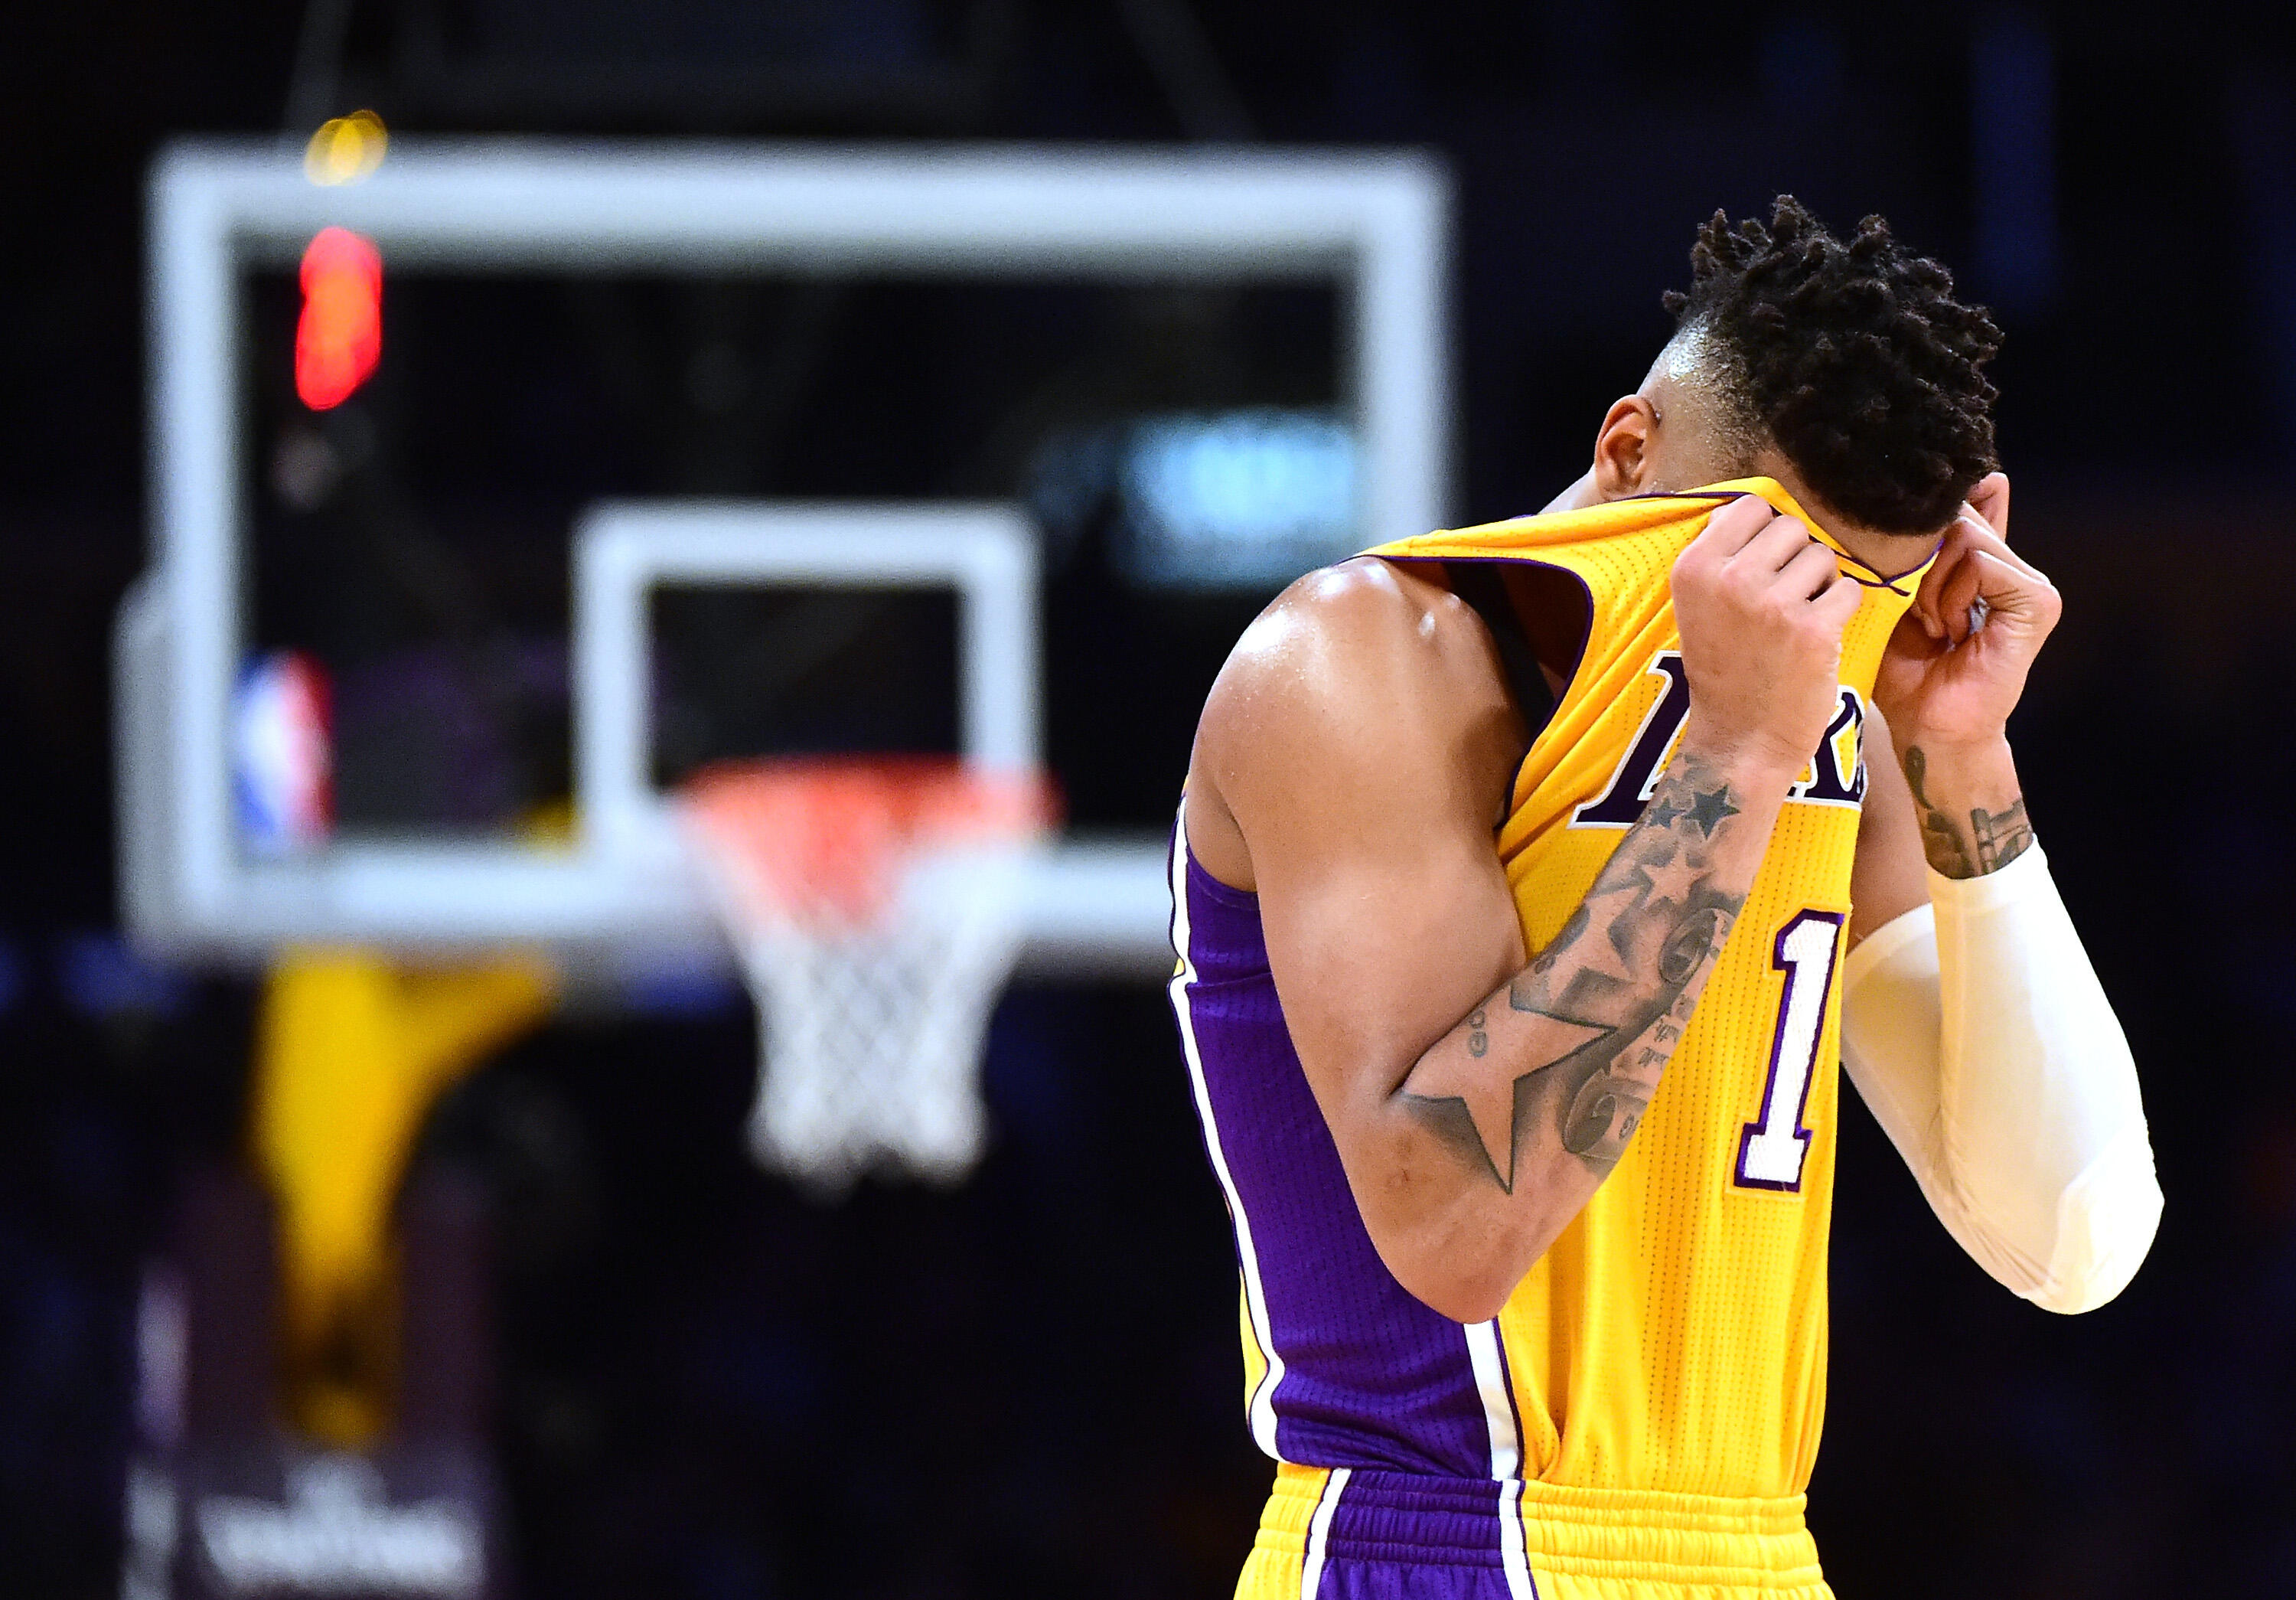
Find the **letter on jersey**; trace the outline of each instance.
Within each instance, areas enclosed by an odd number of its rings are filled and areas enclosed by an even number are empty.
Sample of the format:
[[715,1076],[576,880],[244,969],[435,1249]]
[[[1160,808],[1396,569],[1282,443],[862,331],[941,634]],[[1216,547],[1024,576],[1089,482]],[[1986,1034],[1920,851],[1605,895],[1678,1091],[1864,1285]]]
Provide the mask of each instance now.
[[1645,671],[1666,679],[1664,691],[1650,710],[1602,797],[1580,806],[1573,815],[1571,826],[1630,826],[1637,821],[1650,799],[1667,757],[1677,739],[1690,710],[1690,692],[1685,666],[1678,651],[1660,651]]
[[[1638,821],[1688,718],[1691,698],[1686,671],[1678,651],[1660,651],[1645,671],[1664,680],[1664,686],[1601,796],[1577,808],[1570,826],[1629,827]],[[1840,691],[1840,706],[1802,778],[1787,792],[1789,800],[1856,808],[1861,804],[1868,783],[1862,746],[1866,709],[1856,691],[1844,685]],[[1841,740],[1850,735],[1846,768]]]

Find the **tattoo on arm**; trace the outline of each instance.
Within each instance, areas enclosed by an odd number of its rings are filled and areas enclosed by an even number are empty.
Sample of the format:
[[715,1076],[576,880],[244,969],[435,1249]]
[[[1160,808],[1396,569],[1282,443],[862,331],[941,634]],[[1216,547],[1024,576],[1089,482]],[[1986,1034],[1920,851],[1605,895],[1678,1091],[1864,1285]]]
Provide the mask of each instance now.
[[2028,817],[2024,800],[2021,795],[2005,811],[1992,814],[1980,808],[1972,811],[1972,825],[1977,848],[1978,870],[1980,874],[1997,871],[2024,852],[2033,843],[2033,833]]
[[1914,798],[1920,809],[1923,849],[1931,866],[1943,877],[1965,879],[1997,871],[2021,855],[2033,843],[2033,833],[2021,795],[2003,811],[1991,812],[1980,808],[1971,810],[1966,829],[1948,812],[1931,802],[1925,792],[1927,758],[1919,747],[1907,747],[1902,764]]
[[1420,1060],[1398,1093],[1421,1122],[1471,1167],[1512,1194],[1522,1156],[1542,1130],[1598,1177],[1608,1175],[1640,1123],[1745,898],[1715,888],[1711,842],[1741,810],[1729,786],[1702,763],[1685,759],[1666,770],[1637,825],[1629,831],[1564,929],[1509,986],[1506,1012],[1513,1014],[1505,1054],[1535,1063],[1509,1079],[1496,1078],[1482,1060],[1496,1046],[1488,1006],[1480,1007]]

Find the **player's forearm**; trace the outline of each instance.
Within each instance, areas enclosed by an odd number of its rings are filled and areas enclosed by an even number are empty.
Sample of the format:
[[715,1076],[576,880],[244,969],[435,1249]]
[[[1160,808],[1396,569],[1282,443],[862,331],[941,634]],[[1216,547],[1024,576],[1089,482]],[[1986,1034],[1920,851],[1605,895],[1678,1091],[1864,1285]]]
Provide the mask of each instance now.
[[2004,867],[2030,847],[2033,835],[2014,762],[2005,734],[1955,744],[1927,736],[1917,726],[1900,730],[1892,725],[1892,740],[1913,794],[1929,866],[1944,877],[1967,880]]
[[1843,972],[1842,1037],[1844,1063],[1949,1230],[1997,1280],[2048,1309],[2079,1312],[2112,1299],[2136,1270],[2150,1245],[2161,1208],[2135,1065],[2123,1033],[2049,874],[2046,856],[2037,844],[2003,870],[1958,881],[1932,877],[1930,902],[1897,918],[1853,950]]
[[1926,904],[1905,913],[1854,951],[1844,975],[1843,1057],[1951,1232],[1998,1280],[2051,1310],[2084,1310],[2115,1295],[2144,1259],[2161,1210],[2137,1080],[2126,1040],[2038,849],[2005,737],[1952,743],[1892,722],[1890,731],[1907,779],[1931,868]]
[[1793,775],[1759,757],[1710,757],[1685,748],[1662,774],[1651,800],[1562,932],[1521,972],[1420,1056],[1390,1098],[1406,1144],[1429,1147],[1428,1159],[1401,1161],[1405,1180],[1381,1198],[1430,1261],[1427,1272],[1398,1276],[1438,1309],[1467,1321],[1489,1315],[1612,1170],[1643,1118],[1749,890]]

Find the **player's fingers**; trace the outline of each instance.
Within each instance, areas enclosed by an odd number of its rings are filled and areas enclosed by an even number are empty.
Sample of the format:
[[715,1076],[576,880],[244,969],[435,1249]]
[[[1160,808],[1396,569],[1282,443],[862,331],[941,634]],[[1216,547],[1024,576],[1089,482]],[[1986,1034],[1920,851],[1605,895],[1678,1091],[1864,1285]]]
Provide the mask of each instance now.
[[1967,517],[1957,517],[1946,531],[1939,549],[1917,588],[1912,610],[1931,638],[1945,639],[1953,636],[1948,624],[1944,591],[1958,576],[1980,522]]
[[1832,548],[1811,539],[1790,558],[1779,572],[1777,581],[1786,591],[1801,599],[1816,598],[1841,574],[1840,558]]
[[1982,549],[1973,551],[1966,564],[1972,575],[1972,600],[1980,602],[1989,615],[2033,622],[2045,628],[2054,625],[2062,603],[2053,585],[2030,570]]
[[1741,569],[1762,577],[1778,573],[1811,545],[1816,543],[1805,523],[1792,518],[1776,515],[1726,563],[1734,570]]
[[1863,590],[1857,581],[1846,575],[1837,577],[1832,584],[1811,602],[1813,611],[1836,635],[1845,629],[1863,603]]
[[1980,593],[1980,573],[1974,562],[1974,553],[1964,546],[1930,598],[1939,631],[1933,636],[1949,644],[1959,644],[1972,630],[1971,608]]
[[1962,543],[1966,549],[1981,550],[2022,570],[2034,578],[2046,582],[2046,575],[2010,546],[2004,537],[1982,518],[1964,513],[1956,520],[1955,528],[1962,536]]
[[1972,489],[1968,497],[1969,505],[1997,536],[2005,541],[2008,536],[2009,523],[2010,480],[2005,473],[1997,471],[1981,479]]
[[1778,516],[1774,508],[1757,496],[1742,495],[1716,512],[1687,548],[1685,555],[1718,563],[1736,554]]
[[1981,625],[1981,618],[1972,613],[1970,605],[1982,595],[1988,581],[1985,563],[1997,564],[2022,575],[2019,592],[2055,592],[2046,575],[2014,553],[1987,523],[1966,513],[1956,521],[1917,598],[1931,636],[1958,644]]

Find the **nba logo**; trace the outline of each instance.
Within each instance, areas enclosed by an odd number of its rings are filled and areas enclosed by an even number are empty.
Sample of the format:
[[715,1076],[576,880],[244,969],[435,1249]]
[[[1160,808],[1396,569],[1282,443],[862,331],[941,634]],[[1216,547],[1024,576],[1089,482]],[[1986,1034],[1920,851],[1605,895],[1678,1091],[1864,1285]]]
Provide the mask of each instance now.
[[332,822],[331,737],[328,685],[322,668],[307,653],[279,650],[257,658],[244,669],[234,696],[232,727],[234,787],[242,839],[254,854],[270,857],[299,853],[325,841]]

